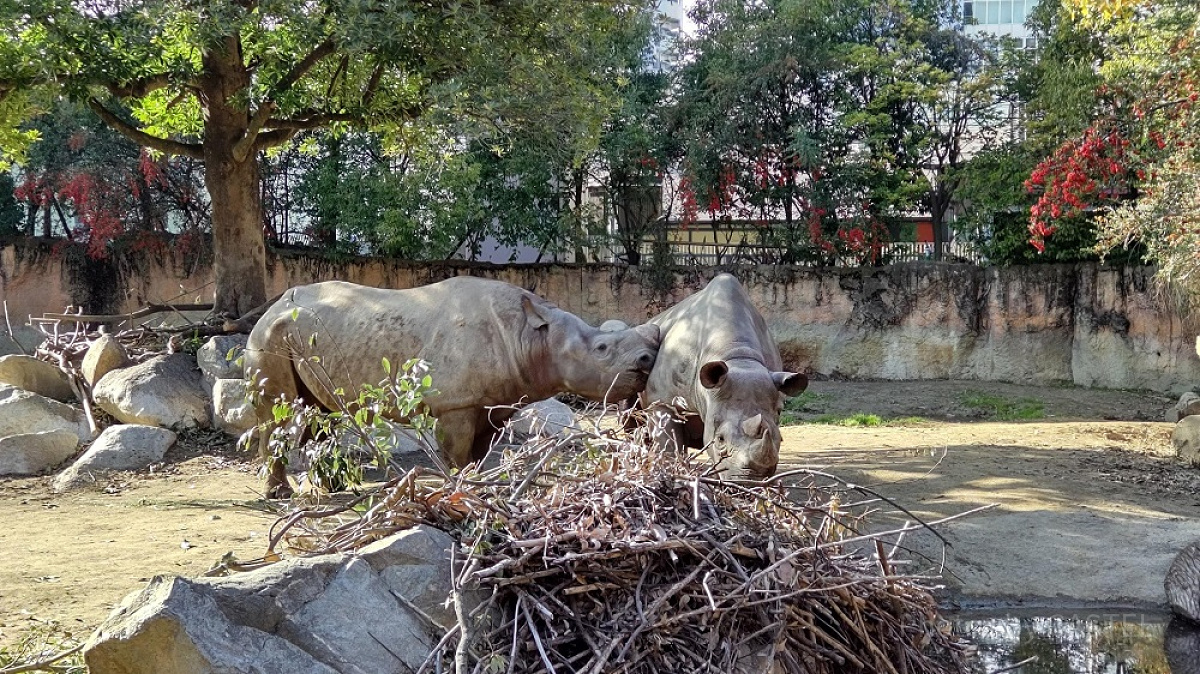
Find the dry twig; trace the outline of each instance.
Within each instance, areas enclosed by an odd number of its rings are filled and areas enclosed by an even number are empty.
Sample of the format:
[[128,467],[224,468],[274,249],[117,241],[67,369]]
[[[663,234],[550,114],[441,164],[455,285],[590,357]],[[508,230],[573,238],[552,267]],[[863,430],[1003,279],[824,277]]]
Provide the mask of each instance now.
[[[460,624],[451,627],[423,671],[437,663],[461,673],[501,665],[506,672],[661,672],[665,671],[762,672],[771,663],[785,673],[896,672],[939,674],[961,671],[965,650],[940,617],[925,577],[901,573],[906,564],[883,544],[924,525],[911,524],[884,534],[863,534],[860,517],[840,505],[840,490],[855,488],[817,470],[795,475],[809,481],[801,488],[774,483],[728,483],[712,477],[710,466],[685,455],[663,454],[647,447],[647,430],[624,431],[610,423],[593,429],[573,428],[553,437],[538,437],[499,451],[499,465],[446,475],[418,468],[373,494],[374,504],[363,513],[347,507],[297,511],[271,538],[308,553],[352,550],[421,521],[442,528],[460,539],[454,585]],[[492,591],[491,597],[468,617],[460,594],[471,587]],[[479,615],[501,615],[497,624],[480,629]],[[849,543],[867,541],[875,555],[861,555]]]

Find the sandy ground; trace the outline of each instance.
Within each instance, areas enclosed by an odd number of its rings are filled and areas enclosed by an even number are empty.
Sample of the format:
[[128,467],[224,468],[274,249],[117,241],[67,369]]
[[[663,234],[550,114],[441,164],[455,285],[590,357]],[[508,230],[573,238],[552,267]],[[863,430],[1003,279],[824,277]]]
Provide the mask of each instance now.
[[[816,382],[801,417],[873,413],[885,418],[920,416],[926,420],[896,427],[853,428],[808,424],[785,428],[782,468],[817,467],[878,491],[912,512],[907,515],[880,501],[873,526],[884,529],[914,518],[937,519],[996,502],[997,508],[940,527],[952,547],[946,549],[930,534],[908,535],[902,544],[916,553],[915,570],[944,565],[949,600],[969,604],[978,599],[1013,598],[1032,604],[1048,601],[1154,605],[1163,602],[1161,580],[1174,552],[1200,536],[1200,470],[1183,467],[1171,460],[1170,425],[1158,421],[1172,400],[1141,392],[1031,387],[975,382]],[[102,621],[114,604],[156,574],[200,575],[229,551],[244,560],[262,556],[274,515],[258,493],[261,484],[243,455],[209,435],[189,439],[151,472],[121,475],[87,490],[61,495],[51,493],[47,478],[0,479],[0,632],[0,647],[39,625],[56,622],[59,630],[81,635]],[[988,422],[986,411],[968,407],[963,400],[977,391],[1011,401],[1026,400],[1041,402],[1045,416],[1038,421]],[[864,498],[848,493],[847,502]]]

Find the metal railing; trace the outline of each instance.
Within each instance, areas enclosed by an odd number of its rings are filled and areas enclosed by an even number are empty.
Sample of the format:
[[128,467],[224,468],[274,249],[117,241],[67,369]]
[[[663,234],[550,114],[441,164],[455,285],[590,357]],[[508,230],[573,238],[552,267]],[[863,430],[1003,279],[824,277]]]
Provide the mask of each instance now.
[[[734,243],[694,241],[669,241],[668,246],[674,263],[681,265],[714,266],[737,264],[772,264],[784,257],[778,248],[742,241]],[[931,261],[935,259],[935,244],[930,242],[892,242],[881,245],[879,259],[884,263]],[[942,260],[949,262],[979,262],[981,258],[974,246],[961,242],[947,242],[942,244]],[[654,242],[646,241],[639,247],[643,260],[648,260],[653,256]],[[854,266],[859,263],[855,258],[837,261],[837,266]],[[614,248],[609,259],[618,260],[623,256],[618,248]]]

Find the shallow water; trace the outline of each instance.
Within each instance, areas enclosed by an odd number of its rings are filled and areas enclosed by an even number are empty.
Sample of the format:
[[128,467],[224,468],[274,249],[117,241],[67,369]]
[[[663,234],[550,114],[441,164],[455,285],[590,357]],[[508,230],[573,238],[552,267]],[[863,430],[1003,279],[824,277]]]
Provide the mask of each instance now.
[[[1107,610],[1054,612],[988,612],[953,616],[956,632],[969,640],[978,649],[972,671],[981,674],[995,672],[1035,658],[1027,663],[1005,671],[1017,674],[1200,674],[1200,648],[1200,633],[1174,623],[1168,631],[1169,615],[1131,610]],[[1164,642],[1172,644],[1174,648],[1164,648]],[[1169,663],[1167,650],[1173,655]]]

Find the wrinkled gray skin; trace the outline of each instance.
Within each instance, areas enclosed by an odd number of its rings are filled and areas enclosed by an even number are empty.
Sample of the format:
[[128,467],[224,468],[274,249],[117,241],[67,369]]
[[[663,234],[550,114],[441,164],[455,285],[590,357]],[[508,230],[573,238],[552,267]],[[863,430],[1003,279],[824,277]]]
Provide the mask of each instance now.
[[[397,368],[413,357],[428,361],[437,394],[425,399],[430,413],[438,420],[443,454],[453,465],[462,466],[485,455],[497,429],[513,411],[485,409],[547,398],[566,391],[594,400],[620,401],[644,389],[659,345],[659,328],[650,324],[615,332],[603,332],[530,292],[502,282],[469,277],[458,277],[408,290],[379,289],[336,281],[291,288],[266,312],[251,332],[245,354],[246,376],[261,383],[265,393],[257,409],[259,421],[271,421],[271,402],[281,395],[335,408],[330,392],[340,387],[352,396],[364,383],[377,384],[385,377],[381,360],[386,357]],[[282,465],[272,465],[267,494],[276,498],[291,493]],[[266,437],[261,437],[260,451],[269,458]],[[320,356],[319,371],[308,357]]]
[[742,285],[732,275],[720,274],[704,288],[648,322],[662,328],[662,345],[645,391],[641,395],[641,405],[648,410],[669,410],[677,397],[687,402],[682,421],[669,421],[666,440],[690,447],[707,447],[715,462],[726,455],[720,466],[723,475],[736,479],[762,479],[775,473],[781,440],[778,422],[785,396],[796,396],[807,387],[807,378],[802,374],[782,371],[782,360],[764,322]]

